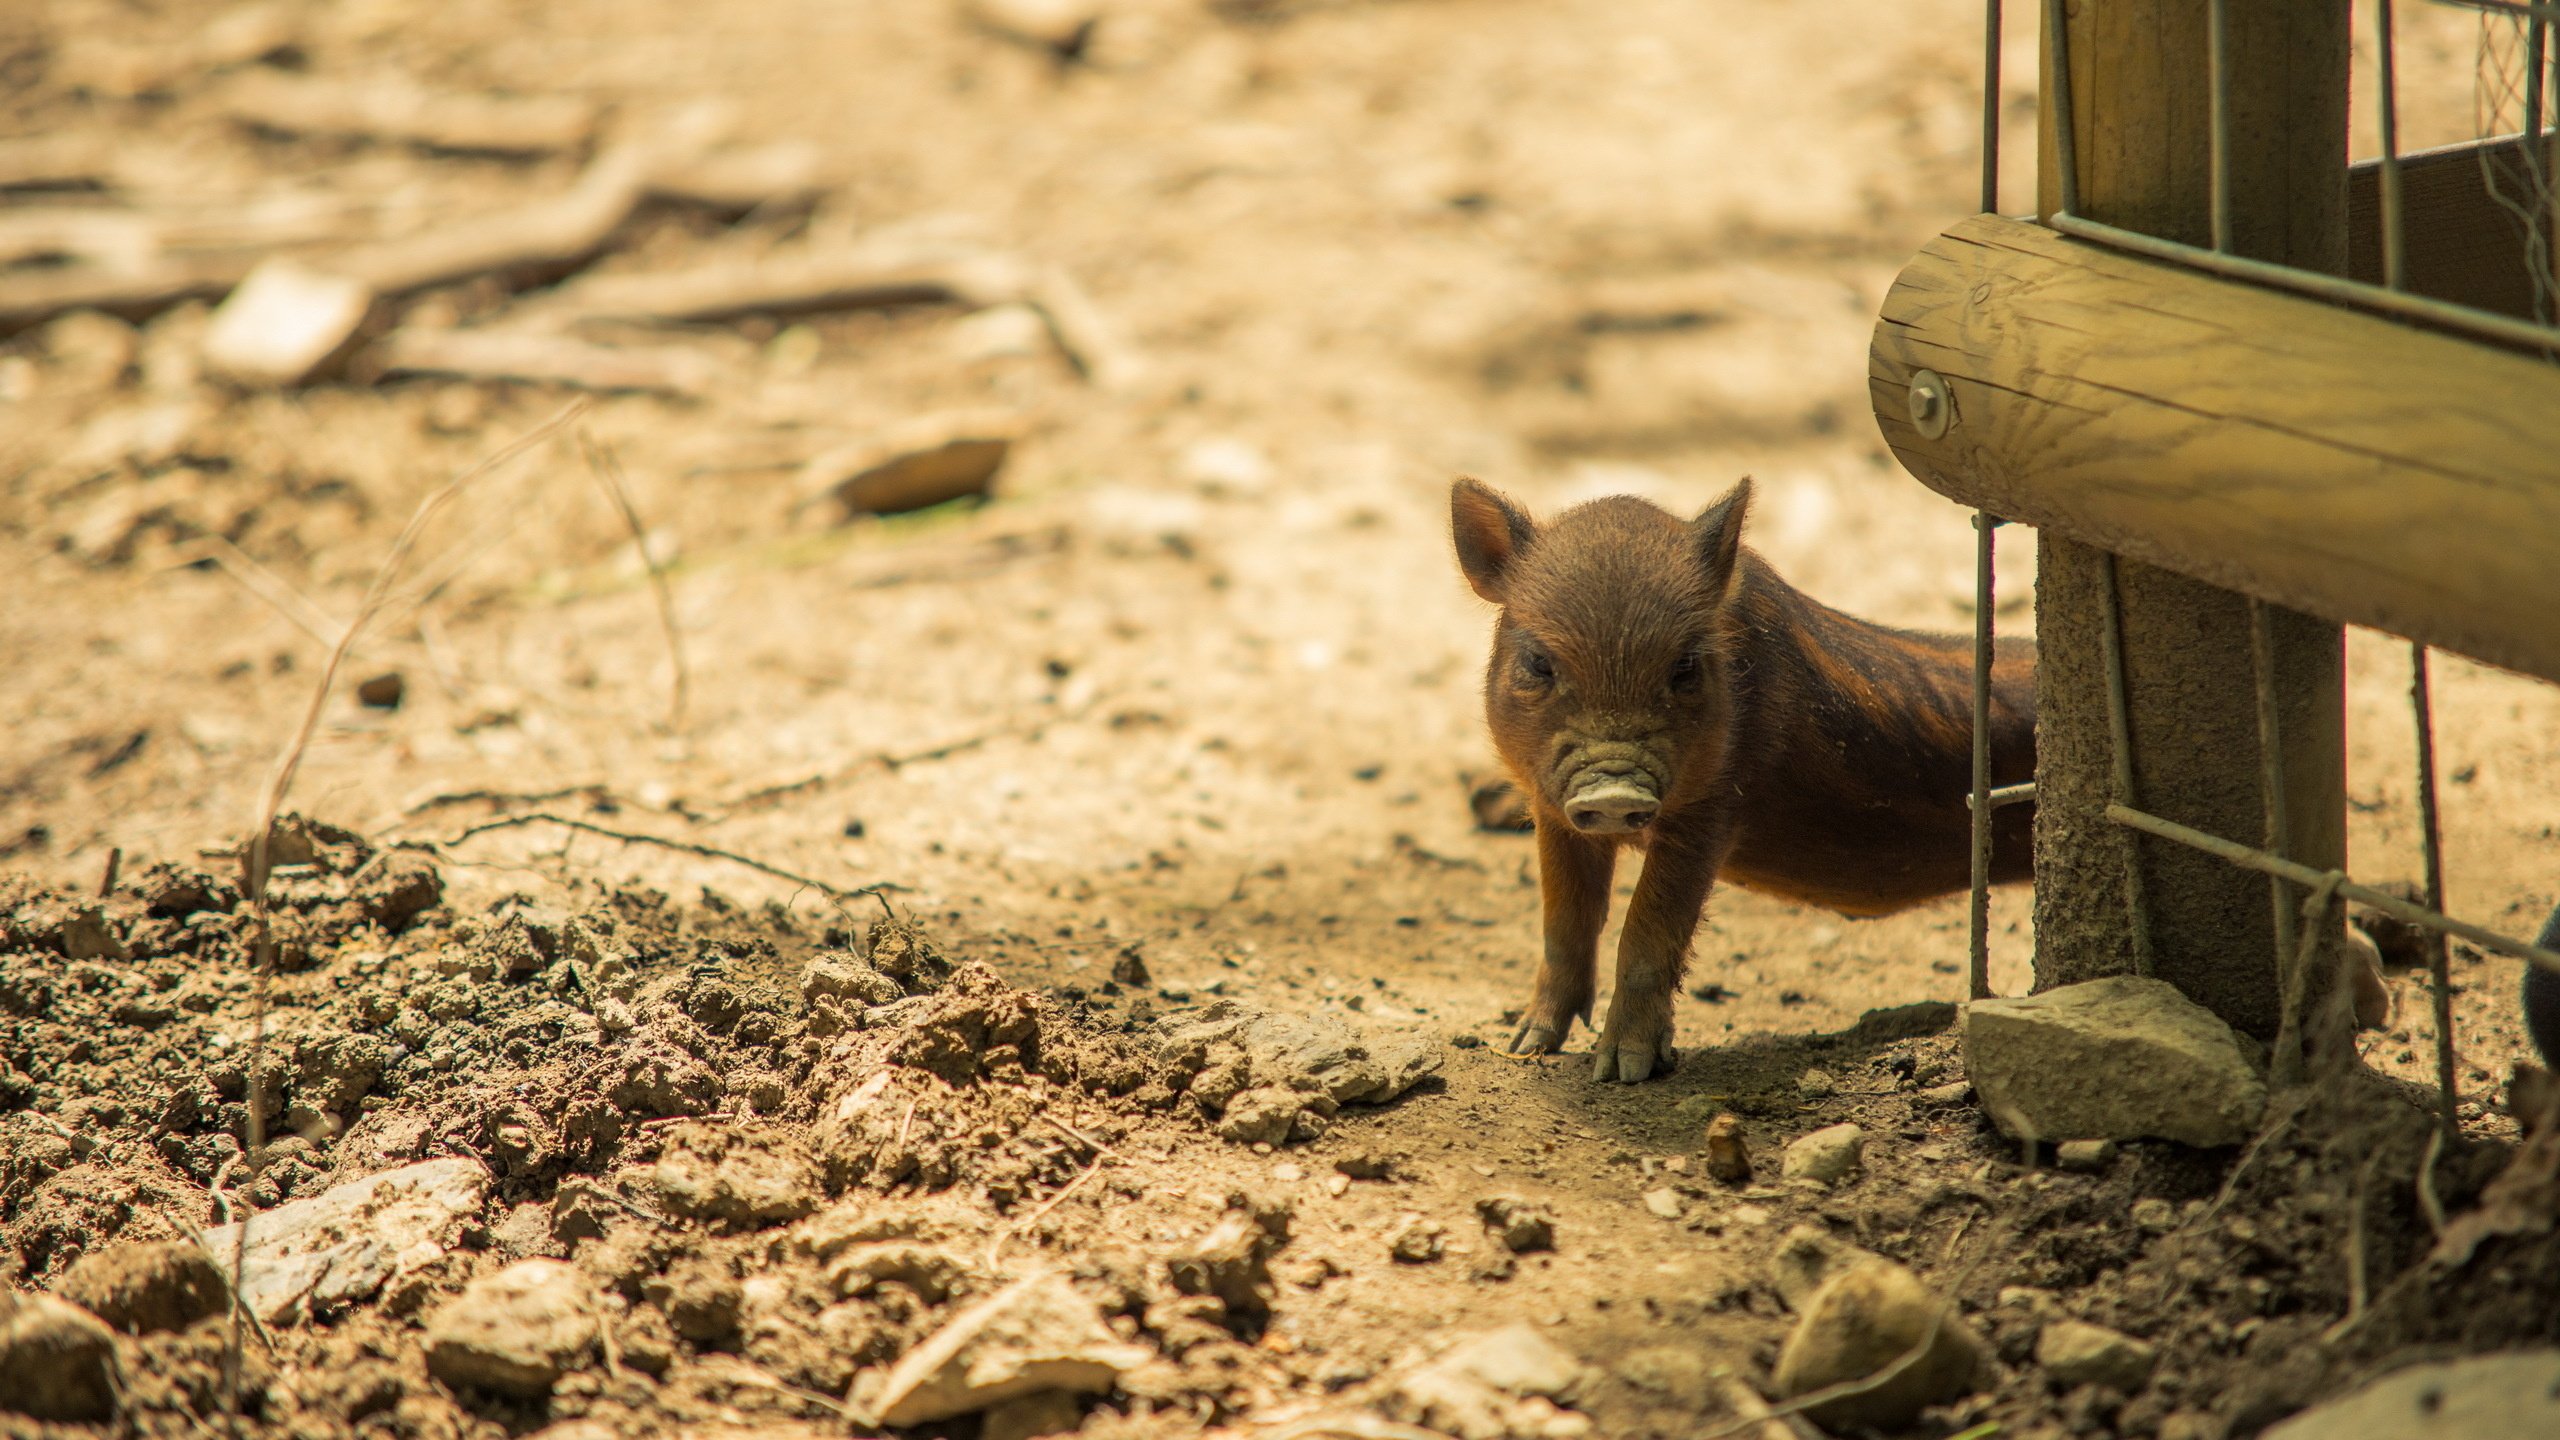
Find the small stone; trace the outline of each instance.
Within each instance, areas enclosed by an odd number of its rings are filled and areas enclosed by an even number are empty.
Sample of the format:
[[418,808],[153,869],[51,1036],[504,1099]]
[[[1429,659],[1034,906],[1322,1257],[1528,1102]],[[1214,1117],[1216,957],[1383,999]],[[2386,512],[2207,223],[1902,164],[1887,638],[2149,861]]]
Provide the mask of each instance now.
[[2154,1197],[2135,1200],[2130,1209],[2130,1217],[2135,1225],[2142,1230],[2157,1233],[2165,1232],[2174,1227],[2176,1220],[2175,1208],[2166,1199]]
[[1818,1100],[1828,1098],[1836,1094],[1838,1087],[1836,1079],[1828,1070],[1814,1066],[1802,1072],[1797,1079],[1797,1088],[1800,1096],[1808,1100]]
[[1812,1407],[1807,1413],[1821,1424],[1835,1428],[1864,1427],[1890,1431],[1911,1425],[1921,1410],[1972,1390],[1988,1359],[1981,1341],[1948,1300],[1934,1293],[1906,1267],[1882,1260],[1845,1267],[1810,1296],[1780,1355],[1774,1376],[1780,1395],[1793,1400],[1834,1384],[1872,1376],[1927,1341],[1923,1356],[1886,1383]]
[[74,1422],[106,1421],[115,1414],[122,1382],[113,1332],[95,1316],[76,1305],[48,1294],[0,1292],[0,1409],[43,1421]]
[[1396,1383],[1387,1406],[1397,1417],[1464,1440],[1504,1440],[1508,1437],[1564,1437],[1589,1433],[1587,1420],[1557,1408],[1556,1401],[1572,1398],[1585,1378],[1582,1365],[1528,1324],[1516,1324],[1464,1340],[1437,1360],[1421,1366]]
[[[240,1298],[258,1317],[274,1323],[294,1313],[315,1317],[371,1297],[391,1278],[433,1262],[445,1253],[439,1240],[457,1220],[478,1211],[490,1177],[485,1167],[471,1159],[443,1157],[347,1182],[252,1217]],[[214,1256],[229,1257],[238,1241],[238,1225],[207,1231],[204,1248]]]
[[1854,1124],[1844,1122],[1812,1132],[1787,1145],[1782,1164],[1782,1175],[1789,1179],[1808,1179],[1827,1184],[1836,1183],[1861,1164],[1865,1139],[1864,1131]]
[[2044,1140],[2072,1137],[2124,1140],[2158,1137],[2206,1149],[2242,1143],[2254,1132],[2267,1104],[2266,1084],[2229,1025],[2164,981],[2130,976],[2115,976],[2061,987],[2023,998],[1975,1001],[1965,1012],[1964,1047],[1967,1073],[1995,1124],[2014,1139]]
[[2112,1329],[2065,1318],[2046,1325],[2037,1339],[2036,1361],[2059,1388],[2070,1389],[2086,1383],[2100,1385],[2131,1395],[2147,1383],[2157,1359],[2156,1346]]
[[1239,1092],[1227,1101],[1216,1128],[1221,1137],[1238,1143],[1275,1145],[1288,1142],[1304,1109],[1303,1097],[1297,1092],[1279,1087],[1260,1087]]
[[1748,1185],[1754,1176],[1740,1117],[1727,1112],[1716,1116],[1707,1126],[1704,1143],[1706,1172],[1712,1178],[1728,1185]]
[[1019,418],[981,411],[925,416],[896,427],[880,437],[820,454],[805,464],[798,483],[803,506],[831,500],[844,515],[903,513],[990,492],[1022,427]]
[[2264,1440],[2460,1440],[2560,1435],[2560,1349],[2542,1348],[2410,1365],[2262,1431]]
[[120,1243],[85,1255],[68,1270],[56,1286],[57,1293],[125,1333],[138,1334],[181,1330],[224,1309],[229,1285],[214,1258],[193,1241]]
[[1685,1206],[1679,1193],[1668,1186],[1645,1191],[1640,1199],[1647,1211],[1657,1217],[1666,1220],[1679,1220],[1685,1212]]
[[1121,1375],[1155,1358],[1153,1350],[1117,1339],[1096,1307],[1063,1276],[1052,1273],[1028,1276],[961,1310],[891,1367],[872,1405],[876,1424],[894,1427],[917,1425],[992,1409],[1008,1401],[1045,1392],[1096,1394],[1111,1390]]
[[1151,975],[1139,947],[1133,945],[1122,948],[1115,960],[1111,972],[1111,979],[1118,984],[1135,987],[1146,987],[1152,983]]
[[313,379],[353,348],[377,298],[363,282],[319,271],[282,256],[260,262],[213,312],[203,338],[203,361],[212,373],[239,383],[262,386],[296,386]]
[[1421,1264],[1438,1260],[1444,1252],[1446,1240],[1443,1226],[1419,1216],[1406,1216],[1389,1235],[1388,1248],[1391,1258],[1400,1263]]
[[1384,1180],[1393,1173],[1394,1163],[1392,1157],[1373,1151],[1357,1151],[1338,1158],[1334,1163],[1338,1173],[1352,1180]]
[[2057,1147],[2057,1162],[2063,1169],[2084,1172],[2100,1172],[2113,1163],[2117,1153],[2117,1143],[2107,1140],[2084,1140],[2066,1142]]
[[1492,1235],[1506,1251],[1516,1254],[1554,1249],[1554,1218],[1551,1212],[1518,1196],[1505,1194],[1486,1197],[1476,1201],[1476,1209]]
[[1925,1104],[1940,1107],[1951,1107],[1964,1104],[1972,1094],[1971,1082],[1961,1080],[1927,1088],[1917,1092],[1916,1099]]
[[429,1320],[425,1335],[427,1371],[438,1380],[457,1389],[479,1389],[519,1399],[544,1399],[562,1376],[585,1365],[599,1341],[597,1302],[581,1272],[563,1262],[529,1258],[477,1279]]

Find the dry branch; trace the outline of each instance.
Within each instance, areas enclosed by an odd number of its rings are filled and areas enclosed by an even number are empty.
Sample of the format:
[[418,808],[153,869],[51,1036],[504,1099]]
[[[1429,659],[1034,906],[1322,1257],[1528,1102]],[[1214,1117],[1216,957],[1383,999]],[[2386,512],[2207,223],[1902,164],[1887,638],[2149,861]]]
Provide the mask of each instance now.
[[325,260],[326,269],[363,281],[380,294],[395,295],[483,275],[528,272],[558,273],[590,259],[624,221],[642,198],[652,156],[640,146],[626,145],[609,149],[594,160],[564,194],[492,214],[475,216],[413,236],[352,247]]
[[696,398],[712,389],[722,368],[715,358],[696,350],[677,347],[618,347],[598,345],[563,336],[511,328],[473,330],[413,328],[396,330],[365,351],[360,364],[377,374],[433,374],[480,380],[502,380],[563,385],[600,392],[649,392]]
[[876,250],[855,249],[837,252],[799,252],[678,271],[589,277],[527,308],[548,322],[570,324],[600,320],[669,323],[719,322],[757,314],[792,314],[932,303],[986,306],[1021,297],[1026,282],[1023,267],[1008,257],[987,256],[959,259],[885,255]]
[[723,860],[813,890],[839,901],[906,888],[889,881],[853,888],[840,887],[727,849],[640,832],[619,830],[548,812],[530,812],[484,821],[469,827],[446,840],[432,843],[438,850],[449,849],[483,834],[545,823],[626,843],[650,846],[707,859]]
[[555,95],[512,97],[429,91],[404,76],[378,75],[360,81],[259,69],[242,75],[220,94],[216,108],[237,122],[278,134],[343,136],[412,144],[447,152],[529,155],[578,150],[592,139],[597,119],[594,105],[575,97]]

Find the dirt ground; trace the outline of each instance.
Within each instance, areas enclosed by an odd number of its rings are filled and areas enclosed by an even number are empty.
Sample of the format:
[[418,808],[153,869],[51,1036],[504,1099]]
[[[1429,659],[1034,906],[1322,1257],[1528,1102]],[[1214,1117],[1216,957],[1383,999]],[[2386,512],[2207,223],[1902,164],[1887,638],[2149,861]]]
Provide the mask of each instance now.
[[[2509,1241],[2450,1279],[2411,1270],[2428,1237],[2411,1184],[2427,1119],[2380,1083],[2326,1097],[2254,1160],[2140,1144],[2097,1175],[2025,1167],[1976,1110],[1925,1093],[1963,1077],[1953,1036],[1862,1014],[1963,996],[1963,901],[1857,923],[1726,890],[1699,936],[1676,1073],[1638,1088],[1593,1086],[1583,1032],[1552,1060],[1500,1055],[1536,955],[1535,876],[1526,838],[1477,828],[1467,792],[1492,769],[1477,702],[1486,617],[1447,557],[1446,483],[1474,473],[1543,508],[1624,491],[1692,511],[1754,475],[1751,543],[1814,596],[1890,624],[1960,628],[1972,614],[1966,517],[1893,467],[1867,416],[1864,349],[1877,303],[1905,256],[1975,203],[1979,10],[1946,0],[1832,16],[1774,4],[1110,0],[1065,56],[962,5],[357,3],[253,8],[275,43],[214,45],[196,7],[61,2],[0,13],[0,137],[77,137],[105,156],[90,182],[0,192],[0,239],[132,210],[167,218],[209,260],[273,217],[306,253],[561,194],[587,154],[499,156],[241,127],[224,105],[253,71],[585,102],[611,136],[675,124],[815,156],[812,202],[643,206],[583,269],[612,276],[815,250],[1010,257],[1069,276],[1097,317],[1080,367],[1024,304],[922,303],[594,331],[714,362],[697,396],[602,395],[580,421],[626,469],[635,531],[565,440],[479,478],[434,527],[328,699],[287,808],[344,830],[280,883],[292,969],[258,1002],[235,877],[263,785],[344,625],[422,498],[574,398],[560,387],[397,376],[243,392],[203,373],[204,300],[19,323],[0,348],[0,885],[0,1272],[40,1289],[113,1241],[169,1238],[399,1162],[468,1155],[496,1177],[480,1217],[382,1295],[252,1347],[257,1422],[278,1435],[490,1436],[574,1423],[628,1434],[749,1424],[845,1434],[886,1371],[971,1299],[1056,1265],[1149,1357],[1080,1422],[1093,1435],[1486,1433],[1717,1434],[1741,1381],[1763,1387],[1789,1320],[1766,1275],[1781,1234],[1809,1223],[1901,1260],[1955,1295],[2000,1358],[1996,1380],[1914,1433],[2244,1435],[2406,1357],[2555,1339],[2549,1241]],[[2436,670],[2450,909],[2529,932],[2560,892],[2551,690],[2446,656]],[[1433,1073],[1409,1094],[1239,1141],[1168,1034],[1222,1002],[1426,1043]],[[533,1255],[570,1256],[632,1359],[572,1375],[545,1406],[460,1392],[426,1372],[421,1325],[474,1277]],[[807,499],[803,463],[925,416],[997,410],[1017,435],[990,499],[847,523]],[[2351,842],[2359,876],[2417,872],[2406,648],[2362,634],[2350,646]],[[2515,964],[2456,947],[2465,1131],[2443,1198],[2465,1202],[2507,1152]],[[1408,1382],[1454,1340],[1524,1320],[1586,1366],[1576,1383],[1490,1419],[1434,1412]],[[216,1323],[124,1343],[131,1430],[190,1434],[222,1403]],[[2411,144],[2472,136],[2474,21],[2431,10],[2407,17]],[[2164,1358],[2137,1394],[2048,1384],[2030,1354],[2048,1306],[2149,1338]],[[782,1158],[794,1213],[661,1213],[658,1178],[729,1150]],[[395,306],[402,324],[500,325],[538,308],[556,272],[439,285]],[[1863,1172],[1829,1191],[1770,1180],[1788,1139],[1848,1119],[1869,1133]],[[2363,1041],[2381,1075],[2433,1076],[2424,988],[2395,972],[2395,1025]],[[845,1245],[929,1246],[946,1268],[867,1291],[823,1294]],[[1238,1214],[1255,1226],[1247,1297],[1164,1265]],[[2032,21],[2016,23],[2005,91],[2011,208],[2031,185]],[[1705,1122],[1738,1114],[1764,1177],[1740,1189],[1704,1177]],[[1994,984],[2029,988],[2028,897],[1995,897]],[[1553,1219],[1553,1247],[1509,1258],[1479,1208],[1504,1197]],[[241,1166],[251,1074],[264,1065],[289,1143]],[[2032,544],[2002,552],[2000,625],[2031,630]],[[893,983],[860,1005],[803,980],[813,956]],[[892,1135],[858,1087],[887,1064],[909,1102]],[[2376,1277],[2365,1318],[2323,1340],[2348,1311],[2350,1252]],[[1,284],[58,262],[36,244],[7,250]],[[392,881],[435,874],[441,899],[412,915]],[[397,708],[360,704],[357,682],[397,673]]]

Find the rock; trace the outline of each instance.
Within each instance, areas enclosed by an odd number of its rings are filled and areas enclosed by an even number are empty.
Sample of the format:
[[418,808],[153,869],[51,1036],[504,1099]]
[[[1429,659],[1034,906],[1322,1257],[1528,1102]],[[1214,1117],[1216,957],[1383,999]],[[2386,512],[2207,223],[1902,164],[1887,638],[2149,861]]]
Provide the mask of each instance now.
[[1302,1127],[1314,1133],[1299,1138],[1313,1138],[1322,1131],[1321,1116],[1311,1125],[1301,1124],[1308,1113],[1303,1093],[1276,1087],[1258,1087],[1237,1093],[1225,1101],[1216,1129],[1223,1138],[1243,1144],[1266,1143],[1276,1145],[1288,1142]]
[[1685,1212],[1685,1206],[1679,1192],[1667,1186],[1645,1191],[1641,1199],[1646,1210],[1657,1217],[1666,1220],[1679,1220]]
[[1061,1276],[1041,1273],[1020,1280],[960,1311],[934,1334],[907,1352],[887,1374],[874,1403],[874,1423],[891,1427],[915,1425],[990,1409],[1006,1401],[1047,1391],[1087,1394],[1108,1392],[1123,1373],[1153,1359],[1150,1349],[1119,1341],[1104,1323],[1098,1307]]
[[1740,1117],[1727,1112],[1716,1116],[1709,1122],[1704,1139],[1706,1171],[1711,1178],[1730,1185],[1743,1185],[1752,1182],[1753,1172]]
[[1018,418],[994,413],[962,412],[919,417],[874,439],[824,452],[805,464],[798,482],[803,507],[830,500],[846,515],[899,513],[989,493],[1022,427]]
[[197,1321],[223,1311],[229,1287],[213,1256],[193,1241],[120,1243],[82,1256],[56,1284],[57,1293],[118,1329],[133,1334],[182,1330]]
[[2155,1345],[2099,1325],[2063,1318],[2046,1325],[2038,1336],[2035,1353],[2037,1363],[2058,1387],[2068,1389],[2084,1384],[2098,1384],[2131,1395],[2147,1383],[2158,1357]]
[[[423,1162],[352,1181],[250,1218],[247,1261],[240,1290],[242,1300],[265,1321],[323,1315],[373,1296],[393,1276],[432,1262],[445,1254],[441,1240],[460,1220],[477,1212],[491,1176],[478,1162],[460,1157]],[[207,1231],[204,1246],[226,1269],[241,1227],[234,1225]]]
[[213,312],[203,339],[203,361],[210,372],[224,379],[251,386],[296,386],[313,379],[353,348],[377,299],[362,281],[318,271],[291,259],[278,257],[260,262]]
[[1405,1216],[1390,1234],[1388,1244],[1389,1255],[1398,1263],[1421,1264],[1436,1261],[1443,1255],[1445,1247],[1445,1232],[1442,1226],[1419,1216]]
[[1816,1100],[1828,1098],[1837,1093],[1838,1082],[1831,1072],[1820,1067],[1811,1067],[1799,1074],[1796,1084],[1798,1093],[1803,1099]]
[[1338,1017],[1251,1011],[1231,1000],[1219,1000],[1195,1016],[1171,1018],[1160,1028],[1169,1053],[1197,1048],[1214,1054],[1221,1045],[1235,1049],[1255,1086],[1277,1086],[1321,1093],[1337,1104],[1386,1104],[1440,1068],[1439,1047],[1421,1038],[1365,1031]]
[[356,687],[356,694],[359,704],[367,708],[397,710],[405,699],[405,678],[403,673],[395,670],[374,675],[359,682]]
[[667,1128],[652,1182],[670,1210],[687,1217],[713,1221],[731,1228],[748,1228],[796,1220],[815,1211],[823,1194],[819,1167],[813,1155],[796,1136],[773,1127],[725,1125],[687,1121]]
[[1964,1104],[1973,1092],[1970,1081],[1956,1081],[1921,1090],[1916,1097],[1921,1103],[1941,1107],[1950,1107]]
[[2483,1440],[2487,1438],[2560,1435],[2560,1349],[2544,1348],[2412,1365],[2368,1383],[2356,1391],[2296,1415],[2262,1432],[2264,1440]]
[[381,863],[366,871],[356,884],[355,895],[369,919],[389,933],[398,934],[406,930],[421,914],[441,903],[444,883],[435,861],[414,851],[395,850],[384,856]]
[[[1395,1385],[1390,1408],[1406,1419],[1469,1440],[1500,1440],[1507,1436],[1559,1433],[1554,1421],[1571,1418],[1550,1402],[1573,1398],[1585,1377],[1582,1365],[1527,1324],[1516,1324],[1463,1340],[1437,1360],[1414,1370]],[[1564,1433],[1585,1433],[1586,1424],[1561,1427]]]
[[107,1420],[115,1414],[122,1382],[113,1333],[100,1319],[76,1305],[50,1295],[0,1291],[0,1409],[44,1421],[91,1422]]
[[1858,1125],[1844,1122],[1809,1133],[1790,1143],[1784,1151],[1781,1174],[1788,1179],[1810,1179],[1826,1184],[1836,1183],[1861,1164],[1865,1135]]
[[1968,1077],[1997,1126],[2014,1138],[2168,1139],[2203,1148],[2238,1145],[2253,1133],[2266,1107],[2267,1086],[2227,1024],[2162,980],[2118,976],[2070,985],[2025,998],[1976,1001],[1966,1011],[1963,1040]]
[[2057,1148],[2057,1163],[2064,1169],[2085,1172],[2100,1172],[2112,1164],[2117,1153],[2116,1142],[2109,1140],[2082,1140],[2065,1142]]
[[2135,1201],[2129,1211],[2130,1218],[2139,1229],[2160,1234],[2169,1230],[2177,1223],[2175,1209],[2168,1200],[2157,1197],[2147,1197]]
[[546,1259],[527,1259],[480,1277],[430,1318],[425,1329],[426,1367],[434,1378],[457,1389],[479,1389],[519,1399],[543,1399],[562,1376],[584,1365],[600,1341],[597,1300],[583,1275],[569,1264]]
[[1981,1340],[1946,1301],[1900,1264],[1882,1260],[1848,1266],[1826,1280],[1808,1299],[1781,1352],[1774,1377],[1781,1397],[1793,1399],[1834,1384],[1866,1378],[1893,1364],[1926,1341],[1928,1346],[1921,1358],[1882,1385],[1811,1408],[1807,1413],[1821,1424],[1837,1428],[1862,1426],[1891,1431],[1909,1425],[1923,1408],[1955,1398],[1973,1388],[1988,1359]]
[[803,969],[799,983],[803,998],[813,1003],[821,998],[844,1000],[865,1007],[890,1004],[906,997],[896,982],[857,957],[845,952],[824,952],[812,959]]
[[1535,1205],[1516,1195],[1494,1195],[1476,1201],[1476,1210],[1491,1234],[1504,1249],[1515,1254],[1554,1249],[1554,1215],[1544,1207]]

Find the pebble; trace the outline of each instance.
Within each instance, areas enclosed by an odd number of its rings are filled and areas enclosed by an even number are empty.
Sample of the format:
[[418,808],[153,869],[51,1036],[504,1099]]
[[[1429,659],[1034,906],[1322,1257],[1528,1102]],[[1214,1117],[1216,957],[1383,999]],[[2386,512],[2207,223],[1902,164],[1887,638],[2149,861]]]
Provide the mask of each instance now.
[[1987,1353],[1980,1339],[1953,1307],[1904,1266],[1880,1260],[1845,1266],[1809,1297],[1779,1356],[1774,1379],[1783,1398],[1800,1398],[1831,1385],[1873,1375],[1931,1337],[1925,1355],[1886,1383],[1811,1407],[1806,1413],[1821,1424],[1835,1428],[1868,1427],[1891,1432],[1908,1426],[1925,1407],[1945,1402],[1971,1390],[1986,1367]]
[[1446,1238],[1443,1226],[1419,1216],[1406,1216],[1389,1235],[1388,1247],[1391,1258],[1400,1263],[1421,1264],[1438,1260],[1445,1251]]
[[1480,1199],[1475,1206],[1488,1229],[1505,1250],[1514,1253],[1553,1250],[1555,1220],[1551,1212],[1516,1195],[1496,1195]]
[[2130,1395],[2146,1385],[2158,1358],[2155,1345],[2100,1325],[2063,1318],[2045,1326],[2038,1337],[2035,1354],[2037,1362],[2053,1382],[2065,1389],[2094,1383]]
[[1679,1220],[1685,1212],[1685,1206],[1678,1192],[1668,1186],[1647,1191],[1642,1195],[1642,1203],[1649,1212],[1664,1220]]
[[115,1413],[121,1383],[114,1334],[101,1320],[78,1306],[49,1294],[0,1292],[0,1409],[44,1421],[90,1422],[107,1420]]
[[481,1277],[429,1319],[426,1329],[426,1365],[431,1376],[458,1389],[480,1389],[519,1399],[544,1399],[562,1376],[583,1366],[599,1340],[596,1300],[583,1274],[567,1264],[547,1259],[527,1259]]
[[1951,1107],[1964,1104],[1970,1096],[1972,1087],[1970,1082],[1960,1080],[1920,1090],[1916,1098],[1922,1103],[1934,1106]]
[[1826,1069],[1815,1067],[1802,1071],[1797,1080],[1797,1088],[1800,1095],[1807,1100],[1818,1100],[1828,1098],[1837,1093],[1838,1085],[1835,1077]]
[[1845,1122],[1812,1132],[1790,1143],[1785,1151],[1781,1172],[1787,1179],[1809,1179],[1825,1184],[1836,1183],[1861,1164],[1866,1134],[1857,1125]]
[[2157,1233],[2169,1231],[2176,1223],[2175,1209],[2168,1200],[2156,1197],[2148,1197],[2134,1202],[2130,1210],[2130,1217],[2136,1226],[2146,1231]]
[[2118,1147],[2113,1140],[2083,1140],[2066,1142],[2057,1147],[2057,1162],[2063,1169],[2084,1172],[2097,1172],[2105,1170],[2116,1158]]
[[1708,1125],[1705,1136],[1705,1165],[1709,1176],[1725,1184],[1748,1185],[1754,1177],[1740,1117],[1727,1113],[1717,1115]]

